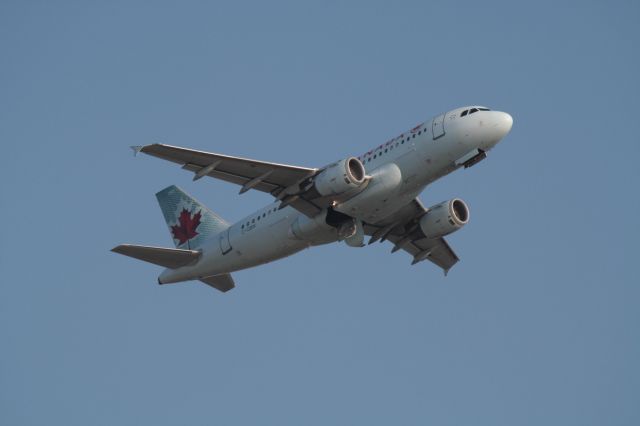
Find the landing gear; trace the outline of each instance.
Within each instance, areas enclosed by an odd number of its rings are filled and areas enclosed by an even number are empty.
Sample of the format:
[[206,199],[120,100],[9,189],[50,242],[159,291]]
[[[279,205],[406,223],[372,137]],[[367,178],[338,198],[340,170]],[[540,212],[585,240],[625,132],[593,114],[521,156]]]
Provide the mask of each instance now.
[[345,240],[353,236],[357,233],[357,225],[355,219],[351,219],[348,221],[343,223],[338,229],[338,236],[339,240]]
[[347,245],[354,247],[360,247],[364,246],[364,231],[362,221],[342,213],[329,208],[327,213],[326,220],[327,224],[337,229],[338,235],[338,240],[347,242]]

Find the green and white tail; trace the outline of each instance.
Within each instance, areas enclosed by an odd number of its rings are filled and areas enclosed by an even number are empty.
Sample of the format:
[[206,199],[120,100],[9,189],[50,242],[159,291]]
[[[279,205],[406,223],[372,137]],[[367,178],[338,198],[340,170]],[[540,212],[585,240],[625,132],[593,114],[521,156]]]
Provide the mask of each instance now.
[[202,246],[204,242],[228,228],[229,224],[219,216],[177,187],[172,185],[157,193],[156,196],[176,247],[182,249],[196,249]]

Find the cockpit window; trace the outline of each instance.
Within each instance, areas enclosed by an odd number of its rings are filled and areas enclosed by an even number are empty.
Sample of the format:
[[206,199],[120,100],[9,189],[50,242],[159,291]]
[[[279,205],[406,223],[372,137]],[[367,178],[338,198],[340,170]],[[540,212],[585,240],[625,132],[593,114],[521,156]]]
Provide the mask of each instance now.
[[472,114],[479,111],[490,111],[490,109],[489,108],[481,107],[477,107],[466,110],[464,110],[460,115],[460,117],[464,117],[468,115]]

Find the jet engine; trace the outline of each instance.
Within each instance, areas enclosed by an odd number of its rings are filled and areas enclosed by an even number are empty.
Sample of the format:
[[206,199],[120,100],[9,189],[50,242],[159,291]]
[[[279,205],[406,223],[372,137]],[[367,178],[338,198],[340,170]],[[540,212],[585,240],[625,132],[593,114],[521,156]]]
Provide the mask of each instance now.
[[314,180],[314,186],[318,193],[323,196],[339,195],[360,188],[366,182],[365,169],[361,161],[353,156],[342,160],[329,166],[320,173]]
[[424,216],[420,219],[419,224],[420,228],[427,238],[439,238],[454,232],[463,227],[469,221],[469,211],[468,207],[464,201],[455,197],[454,199],[442,202],[430,208]]

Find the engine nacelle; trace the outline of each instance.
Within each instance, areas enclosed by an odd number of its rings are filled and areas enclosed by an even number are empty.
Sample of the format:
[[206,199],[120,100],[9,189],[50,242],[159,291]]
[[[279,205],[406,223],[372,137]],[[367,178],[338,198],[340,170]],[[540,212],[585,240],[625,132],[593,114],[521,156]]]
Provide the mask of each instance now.
[[314,180],[314,186],[318,193],[322,196],[340,195],[352,190],[360,188],[365,182],[365,169],[361,161],[353,156],[342,160],[329,166],[318,175]]
[[469,221],[469,209],[465,202],[460,199],[455,198],[438,204],[430,208],[426,214],[420,219],[419,226],[427,238],[439,238],[454,232],[463,227]]

